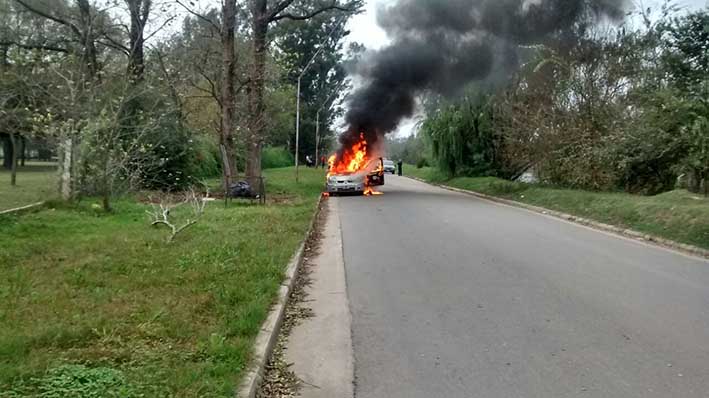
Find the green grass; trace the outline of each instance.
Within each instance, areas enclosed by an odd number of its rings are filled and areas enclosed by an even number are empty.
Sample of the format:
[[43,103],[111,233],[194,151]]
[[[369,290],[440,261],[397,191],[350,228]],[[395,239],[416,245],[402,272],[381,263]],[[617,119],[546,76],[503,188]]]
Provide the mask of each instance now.
[[448,180],[436,170],[431,168],[417,169],[411,166],[406,169],[407,174],[432,182],[444,184],[456,188],[474,191],[567,213],[605,223],[635,230],[660,237],[709,249],[709,198],[682,190],[673,191],[654,196],[642,196],[623,193],[592,192],[568,189],[562,189],[533,184],[518,183],[490,177],[473,178],[469,177],[460,177]]
[[17,177],[17,183],[14,187],[10,185],[11,176],[10,172],[5,169],[0,167],[0,211],[15,208],[34,203],[54,198],[56,197],[57,188],[56,177],[57,179],[56,168],[52,163],[28,162],[26,166],[18,168]]
[[323,172],[302,168],[300,184],[294,185],[292,169],[271,170],[266,173],[270,202],[265,206],[235,203],[225,210],[223,202],[211,202],[202,220],[170,244],[165,243],[167,231],[150,227],[145,211],[149,206],[127,199],[116,201],[114,214],[103,214],[91,200],[74,207],[51,205],[46,209],[17,216],[0,216],[0,365],[0,397],[20,396],[223,397],[231,396],[249,360],[252,344],[279,288],[285,267],[310,224],[323,183]]

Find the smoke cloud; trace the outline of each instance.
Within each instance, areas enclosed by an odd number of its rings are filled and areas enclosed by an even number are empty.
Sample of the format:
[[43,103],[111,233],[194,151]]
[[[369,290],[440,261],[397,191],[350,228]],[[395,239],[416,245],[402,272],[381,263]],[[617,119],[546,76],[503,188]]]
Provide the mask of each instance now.
[[425,91],[446,95],[453,94],[471,81],[485,79],[494,69],[517,66],[517,48],[521,45],[542,43],[555,33],[562,32],[583,21],[593,22],[605,18],[616,20],[623,18],[627,0],[399,0],[392,5],[380,8],[377,16],[379,24],[393,40],[391,45],[378,51],[369,53],[360,60],[354,72],[366,83],[349,98],[346,119],[348,130],[340,139],[345,149],[359,139],[360,132],[364,132],[370,145],[375,145],[380,137],[396,128],[402,119],[413,115],[417,96]]

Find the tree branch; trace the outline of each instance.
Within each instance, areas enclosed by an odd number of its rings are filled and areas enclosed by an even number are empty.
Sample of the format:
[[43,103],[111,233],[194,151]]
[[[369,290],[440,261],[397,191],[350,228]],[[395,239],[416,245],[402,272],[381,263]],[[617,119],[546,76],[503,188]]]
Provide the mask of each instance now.
[[177,17],[171,16],[173,17],[168,18],[161,26],[154,31],[149,34],[149,35],[145,37],[144,41],[146,42],[158,33],[163,29],[171,22]]
[[0,46],[14,46],[25,49],[32,50],[42,50],[58,52],[64,53],[68,53],[69,51],[68,49],[55,46],[51,45],[37,44],[29,44],[21,43],[10,41],[1,41]]
[[106,42],[108,43],[99,41],[99,43],[103,44],[103,45],[120,51],[128,55],[130,54],[130,50],[128,47],[121,43],[115,40],[107,34],[105,32],[103,36],[108,42]]
[[141,26],[145,26],[147,23],[152,6],[152,0],[145,0],[143,3],[143,8],[141,14]]
[[217,87],[214,81],[200,68],[198,68],[197,71],[199,74],[201,76],[207,81],[210,86],[210,90],[204,89],[197,85],[193,86],[203,92],[209,93],[213,97],[220,107],[222,106],[222,102],[220,97],[217,92]]
[[[285,19],[294,20],[307,20],[316,17],[316,16],[325,12],[334,10],[346,12],[353,12],[357,10],[348,6],[344,6],[340,5],[335,1],[328,5],[306,14],[298,15],[290,13],[285,13],[281,14],[294,0],[285,0],[279,4],[270,15],[268,19],[269,22],[274,22]],[[285,5],[286,6],[279,10],[279,7]]]
[[293,0],[282,0],[274,6],[273,10],[270,11],[272,12],[267,13],[268,15],[268,20],[270,21],[274,21],[274,18],[277,16],[287,8],[295,1]]
[[[151,226],[156,226],[163,225],[171,229],[171,235],[167,238],[167,243],[172,243],[177,235],[186,229],[196,224],[203,215],[207,203],[205,198],[195,192],[193,187],[186,194],[183,202],[172,206],[165,200],[160,201],[159,207],[153,204],[153,212],[145,211],[152,219]],[[193,218],[189,218],[179,227],[170,221],[170,210],[185,204],[189,204],[192,209]],[[207,197],[210,195],[207,190]]]
[[183,7],[187,12],[196,17],[208,23],[218,31],[221,32],[221,26],[217,25],[215,22],[208,18],[194,11],[190,8],[184,4],[183,4],[181,0],[174,0],[177,4]]
[[50,20],[56,23],[69,27],[78,37],[82,37],[81,33],[77,26],[67,20],[57,17],[38,9],[31,6],[27,4],[25,0],[14,0],[18,3],[24,7],[31,12]]

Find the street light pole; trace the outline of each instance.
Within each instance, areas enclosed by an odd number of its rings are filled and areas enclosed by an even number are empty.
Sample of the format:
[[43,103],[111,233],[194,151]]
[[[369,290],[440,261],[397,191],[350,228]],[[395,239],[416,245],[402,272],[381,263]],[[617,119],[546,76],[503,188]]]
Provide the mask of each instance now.
[[336,25],[331,30],[325,39],[321,43],[317,52],[313,56],[303,69],[301,73],[298,78],[297,88],[296,131],[295,156],[296,182],[298,182],[299,178],[299,140],[300,118],[300,109],[301,87],[301,81],[303,77],[307,71],[312,65],[318,55],[323,51],[325,43],[331,38],[335,31]]
[[325,41],[329,39],[329,35],[321,44],[318,50],[310,60],[299,76],[297,86],[297,98],[296,121],[296,128],[295,159],[296,178],[296,182],[300,181],[299,180],[299,140],[300,118],[301,83],[302,78],[313,63],[316,58],[322,51],[324,47]]
[[295,149],[295,162],[296,178],[296,182],[300,181],[299,180],[299,140],[300,118],[300,99],[301,81],[303,74],[298,77],[297,88],[297,97],[296,120],[296,126]]
[[316,142],[315,155],[316,167],[320,161],[319,156],[319,138],[320,120],[319,122],[320,109],[319,109],[316,114],[316,125],[315,144]]

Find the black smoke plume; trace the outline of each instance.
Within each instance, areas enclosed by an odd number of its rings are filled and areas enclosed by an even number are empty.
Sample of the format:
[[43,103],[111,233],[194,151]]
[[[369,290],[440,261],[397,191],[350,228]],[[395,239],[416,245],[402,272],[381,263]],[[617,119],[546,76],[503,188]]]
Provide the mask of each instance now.
[[365,82],[349,99],[346,120],[349,130],[339,138],[344,149],[351,147],[363,132],[370,145],[376,145],[380,137],[396,128],[402,119],[413,115],[417,96],[425,91],[445,95],[453,94],[471,81],[485,79],[494,69],[517,66],[517,49],[523,45],[542,44],[551,36],[568,30],[580,23],[597,21],[604,18],[615,20],[623,18],[626,0],[399,0],[392,5],[378,9],[378,22],[392,40],[392,45],[368,54],[361,59],[354,72]]

